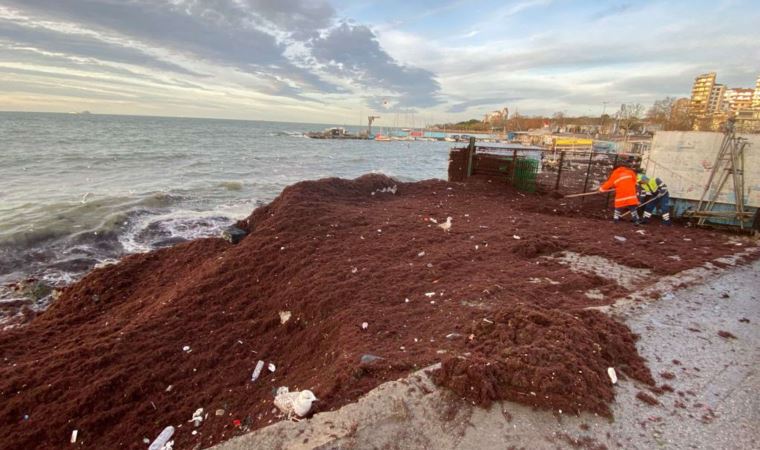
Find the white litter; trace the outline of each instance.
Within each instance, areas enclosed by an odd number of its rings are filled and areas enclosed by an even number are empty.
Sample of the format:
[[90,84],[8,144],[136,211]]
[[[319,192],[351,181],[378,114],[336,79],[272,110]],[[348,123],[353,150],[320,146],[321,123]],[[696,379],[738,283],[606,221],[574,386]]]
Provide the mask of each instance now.
[[203,420],[203,408],[198,408],[193,414],[192,418],[187,422],[193,422],[195,427],[201,426],[200,425]]
[[620,236],[616,236],[618,235],[614,236],[615,239],[621,242],[623,242],[627,241],[627,238]]
[[78,429],[77,431],[76,429],[72,431],[70,442],[73,444],[74,443],[76,443],[78,433]]
[[616,384],[618,380],[615,370],[613,367],[609,367],[607,370],[608,374],[609,377],[612,383],[612,384]]
[[405,298],[405,303],[409,303],[410,300],[407,298]]
[[368,328],[368,324],[367,322],[363,322],[361,325],[362,330],[366,330]]
[[285,324],[291,317],[291,312],[289,311],[280,311],[279,314],[281,324]]
[[520,240],[521,238],[521,237],[517,235],[513,235],[513,238],[516,240]]
[[635,232],[641,235],[646,235],[646,231],[644,230],[638,230]]
[[276,367],[275,364],[271,363],[269,363],[268,366],[268,370],[273,373],[274,372],[276,371]]
[[166,446],[173,435],[175,431],[174,426],[167,426],[159,435],[150,445],[148,450],[160,450]]
[[424,255],[426,254],[425,251],[420,251],[422,252],[419,252],[417,256],[420,257],[426,256]]
[[432,218],[429,218],[428,220],[433,223],[437,224],[438,223],[436,219]]
[[265,363],[261,360],[259,360],[256,365],[254,370],[252,374],[251,381],[252,382],[256,381],[260,375]]
[[435,292],[429,292],[424,294],[427,297],[433,297],[435,294]]
[[190,346],[186,345],[184,346],[183,346],[182,350],[187,353],[190,353],[192,351]]
[[352,267],[351,272],[353,274],[357,273],[358,272],[358,268],[354,267]]

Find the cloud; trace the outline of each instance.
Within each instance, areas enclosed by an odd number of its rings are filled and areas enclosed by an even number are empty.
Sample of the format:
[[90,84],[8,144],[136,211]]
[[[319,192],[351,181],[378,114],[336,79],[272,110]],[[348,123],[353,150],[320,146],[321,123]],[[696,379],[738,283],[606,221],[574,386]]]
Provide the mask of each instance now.
[[330,30],[322,36],[310,42],[309,46],[313,57],[319,64],[325,65],[327,70],[335,75],[350,79],[354,83],[369,90],[385,91],[373,96],[368,96],[370,107],[387,109],[391,107],[400,109],[407,108],[433,106],[440,103],[439,95],[440,85],[432,72],[423,69],[402,65],[382,49],[373,31],[366,26],[351,24],[344,22]]
[[632,3],[621,3],[623,4],[613,5],[598,11],[591,15],[591,20],[601,20],[605,18],[617,15],[620,15],[631,9],[633,5]]
[[90,35],[75,33],[66,33],[38,26],[24,26],[0,19],[0,41],[9,44],[41,48],[49,52],[57,52],[92,58],[109,60],[115,62],[141,66],[188,75],[199,75],[191,71],[173,63],[161,60],[138,49],[102,41],[94,38]]
[[502,105],[506,103],[520,100],[520,97],[493,97],[489,98],[482,98],[469,100],[451,105],[446,111],[450,113],[461,113],[466,111],[472,107],[492,105]]

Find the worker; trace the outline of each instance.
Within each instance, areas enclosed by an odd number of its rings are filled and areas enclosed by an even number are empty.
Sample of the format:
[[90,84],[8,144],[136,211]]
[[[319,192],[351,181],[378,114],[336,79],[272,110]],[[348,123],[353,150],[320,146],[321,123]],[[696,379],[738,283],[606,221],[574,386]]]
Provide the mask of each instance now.
[[642,224],[647,224],[657,208],[662,216],[662,223],[668,226],[672,224],[669,211],[669,194],[667,186],[660,178],[650,178],[640,172],[637,176],[637,182],[639,189],[641,203],[644,209],[643,215]]
[[614,214],[613,218],[615,223],[619,223],[623,214],[623,209],[629,209],[634,225],[639,225],[639,216],[637,210],[639,203],[637,193],[636,172],[626,164],[616,165],[609,177],[599,188],[599,192],[606,192],[615,189]]

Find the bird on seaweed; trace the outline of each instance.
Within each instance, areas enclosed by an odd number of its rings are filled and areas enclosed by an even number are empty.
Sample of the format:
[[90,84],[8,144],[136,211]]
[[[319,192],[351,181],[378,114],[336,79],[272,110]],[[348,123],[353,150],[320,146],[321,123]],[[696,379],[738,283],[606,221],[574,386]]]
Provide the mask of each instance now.
[[444,223],[437,225],[441,228],[446,232],[449,232],[452,224],[452,217],[449,216]]
[[289,421],[295,413],[298,417],[303,417],[308,414],[312,407],[312,404],[318,400],[312,391],[308,390],[289,392],[288,387],[281,387],[277,389],[274,401],[275,406],[283,413],[287,415]]

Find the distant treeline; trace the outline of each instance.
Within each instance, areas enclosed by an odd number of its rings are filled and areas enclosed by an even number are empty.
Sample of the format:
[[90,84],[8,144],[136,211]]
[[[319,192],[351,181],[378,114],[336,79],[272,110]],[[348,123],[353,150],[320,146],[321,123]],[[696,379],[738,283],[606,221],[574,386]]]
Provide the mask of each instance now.
[[640,104],[623,104],[617,112],[594,117],[584,116],[570,117],[561,112],[554,113],[551,117],[547,116],[522,116],[517,113],[510,116],[506,122],[494,121],[487,122],[477,119],[472,119],[460,122],[435,125],[431,128],[454,130],[488,132],[495,130],[525,131],[549,126],[553,128],[580,128],[592,126],[597,126],[607,128],[615,125],[620,130],[637,131],[643,129],[646,124],[661,126],[665,130],[690,130],[692,125],[687,111],[688,99],[676,99],[671,96],[655,102],[648,110]]

